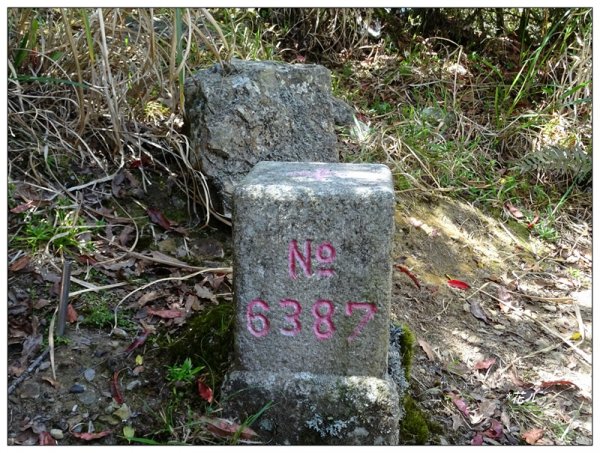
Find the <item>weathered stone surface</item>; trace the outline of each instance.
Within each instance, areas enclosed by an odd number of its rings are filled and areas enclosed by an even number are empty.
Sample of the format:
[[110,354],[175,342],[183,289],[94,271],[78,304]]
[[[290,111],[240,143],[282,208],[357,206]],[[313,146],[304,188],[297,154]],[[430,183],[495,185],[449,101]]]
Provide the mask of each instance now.
[[206,175],[218,193],[224,213],[229,216],[234,185],[238,182],[260,161],[301,161],[338,162],[337,142],[333,124],[350,124],[353,120],[352,110],[348,105],[332,96],[330,71],[319,65],[295,65],[270,61],[246,61],[234,60],[223,67],[219,64],[209,69],[200,71],[185,82],[186,114],[192,151],[189,160]]
[[239,414],[240,421],[272,400],[275,404],[261,422],[261,433],[273,443],[362,444],[393,444],[398,442],[397,426],[400,415],[397,390],[403,384],[388,377],[388,352],[390,348],[389,314],[391,291],[391,252],[394,223],[394,194],[390,170],[385,165],[281,162],[260,162],[236,188],[234,203],[234,279],[237,314],[235,337],[236,364],[223,387],[226,414]]
[[393,227],[394,193],[389,169],[385,165],[323,164],[261,162],[236,189],[234,217],[234,245],[235,293],[238,302],[236,348],[240,368],[246,370],[265,370],[383,377],[386,373],[389,336],[389,308],[391,293],[391,254]]
[[398,443],[398,397],[395,384],[388,378],[382,379],[366,376],[341,376],[321,374],[234,371],[228,375],[223,387],[223,393],[230,396],[225,403],[225,415],[238,417],[244,420],[262,410],[269,401],[274,402],[252,427],[260,436],[263,442],[282,445],[394,445]]

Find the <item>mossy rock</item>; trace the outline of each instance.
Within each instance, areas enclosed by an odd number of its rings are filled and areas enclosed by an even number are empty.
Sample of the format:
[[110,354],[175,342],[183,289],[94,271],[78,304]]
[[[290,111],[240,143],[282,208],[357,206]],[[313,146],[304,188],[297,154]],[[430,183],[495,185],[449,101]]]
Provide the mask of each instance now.
[[[406,389],[406,393],[402,397],[402,405],[404,414],[400,424],[400,440],[403,445],[424,445],[429,443],[432,434],[440,432],[440,426],[431,420],[427,413],[421,410],[412,396],[408,393],[410,389]],[[402,360],[402,365],[407,383],[410,382],[410,378],[414,355],[414,350],[416,342],[416,338],[410,328],[405,324],[399,326],[402,330],[402,334],[399,338],[399,350]]]

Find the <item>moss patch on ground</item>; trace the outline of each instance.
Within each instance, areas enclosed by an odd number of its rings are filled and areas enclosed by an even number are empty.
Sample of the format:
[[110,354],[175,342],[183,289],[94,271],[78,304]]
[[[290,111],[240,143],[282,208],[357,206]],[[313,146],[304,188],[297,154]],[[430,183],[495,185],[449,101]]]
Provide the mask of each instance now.
[[218,392],[230,363],[234,337],[233,332],[235,309],[234,303],[221,303],[221,304],[209,307],[188,321],[184,327],[173,335],[165,334],[158,341],[171,364],[180,363],[189,358],[195,364],[203,365],[209,373],[211,387]]

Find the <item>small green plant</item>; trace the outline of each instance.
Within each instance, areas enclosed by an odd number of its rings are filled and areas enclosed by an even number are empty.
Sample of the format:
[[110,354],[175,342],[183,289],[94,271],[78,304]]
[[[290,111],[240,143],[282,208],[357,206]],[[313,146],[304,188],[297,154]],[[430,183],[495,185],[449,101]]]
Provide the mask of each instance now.
[[22,214],[22,222],[25,226],[18,236],[14,238],[15,245],[27,247],[34,252],[44,247],[59,253],[69,249],[75,249],[80,251],[93,249],[93,244],[82,237],[83,233],[90,233],[91,227],[85,224],[84,219],[78,215],[78,210],[65,199],[58,199],[55,205],[43,211],[26,212]]
[[54,338],[54,342],[55,346],[64,345],[68,345],[71,343],[71,339],[66,336],[57,336]]
[[[114,322],[114,312],[112,308],[112,299],[110,295],[106,294],[100,295],[90,292],[81,295],[81,299],[83,303],[81,313],[83,316],[83,320],[81,324],[102,329],[112,327]],[[124,312],[120,312],[117,322],[118,326],[126,330],[135,330],[137,326]]]
[[189,383],[193,382],[196,376],[204,367],[204,366],[193,367],[191,359],[188,357],[180,364],[169,366],[167,368],[167,380],[172,383],[180,382],[185,383]]
[[86,309],[86,314],[84,318],[83,324],[92,326],[100,328],[111,326],[114,319],[114,315],[113,313],[106,304],[98,304],[94,304]]

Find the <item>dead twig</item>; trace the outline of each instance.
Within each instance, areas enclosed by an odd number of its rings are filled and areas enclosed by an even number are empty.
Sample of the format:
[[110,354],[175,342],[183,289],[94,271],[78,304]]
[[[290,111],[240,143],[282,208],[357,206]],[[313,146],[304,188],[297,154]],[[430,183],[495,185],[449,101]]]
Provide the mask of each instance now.
[[129,284],[128,282],[121,282],[113,284],[98,286],[91,284],[75,278],[71,277],[71,280],[75,283],[83,285],[85,283],[86,288],[81,290],[76,291],[69,293],[69,298],[71,298],[87,292],[97,292],[101,291],[115,288],[125,286]]
[[49,348],[46,348],[19,377],[14,380],[12,384],[8,388],[8,395],[12,394],[19,384],[25,380],[31,373],[37,369],[49,352]]
[[66,316],[69,296],[70,278],[72,261],[68,260],[64,260],[61,285],[61,293],[59,302],[58,315],[57,336],[63,336],[66,322]]
[[[539,325],[548,333],[552,336],[559,339],[568,346],[582,358],[586,362],[591,365],[592,361],[592,357],[577,346],[583,342],[581,341],[576,345],[567,339],[563,338],[560,334],[556,332],[552,329],[546,324],[523,312],[522,314],[529,319]],[[496,297],[484,291],[481,291],[482,293],[504,305],[514,310],[516,309],[508,305]]]
[[57,311],[58,307],[54,312],[50,323],[48,335],[48,340],[51,366],[53,377],[56,381],[55,367],[54,354],[54,329]]
[[117,317],[118,309],[122,303],[134,294],[147,288],[155,284],[162,282],[169,281],[186,280],[202,274],[208,272],[229,273],[233,272],[231,267],[224,267],[222,268],[209,268],[203,269],[188,275],[179,277],[169,277],[161,279],[156,280],[140,287],[129,293],[118,302],[114,309],[114,324],[113,329],[117,327],[117,323],[118,319]]

